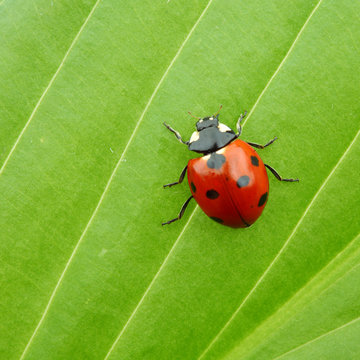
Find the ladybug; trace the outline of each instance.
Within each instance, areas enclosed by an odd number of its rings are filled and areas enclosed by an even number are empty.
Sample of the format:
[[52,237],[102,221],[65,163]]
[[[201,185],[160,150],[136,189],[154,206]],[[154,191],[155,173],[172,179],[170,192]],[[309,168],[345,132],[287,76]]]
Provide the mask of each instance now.
[[166,225],[181,219],[191,199],[194,198],[202,210],[213,220],[221,224],[235,228],[240,228],[248,227],[256,221],[261,214],[267,202],[269,190],[269,182],[266,167],[280,181],[294,182],[300,180],[282,178],[274,168],[264,163],[253,148],[263,149],[272,144],[278,138],[276,137],[264,145],[243,141],[237,138],[241,135],[241,122],[246,115],[246,111],[239,118],[236,125],[237,133],[227,126],[219,122],[219,115],[222,105],[215,115],[197,119],[196,128],[189,141],[184,141],[179,133],[164,122],[165,127],[172,132],[180,142],[188,146],[189,150],[203,154],[201,158],[191,159],[182,171],[178,181],[164,185],[164,188],[173,186],[182,183],[187,170],[188,181],[192,195],[184,203],[177,217],[161,224]]

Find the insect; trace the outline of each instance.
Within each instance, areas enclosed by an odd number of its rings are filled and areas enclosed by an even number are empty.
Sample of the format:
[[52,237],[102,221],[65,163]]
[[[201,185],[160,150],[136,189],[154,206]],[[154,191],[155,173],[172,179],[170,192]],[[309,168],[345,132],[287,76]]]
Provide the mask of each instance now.
[[187,199],[181,208],[179,215],[175,218],[161,224],[166,225],[181,219],[191,199],[194,198],[202,210],[212,219],[221,224],[235,228],[248,227],[256,221],[261,214],[267,202],[269,190],[269,183],[266,168],[280,181],[293,182],[300,181],[296,179],[283,179],[276,170],[263,162],[257,153],[253,148],[263,149],[272,144],[278,138],[276,137],[264,145],[251,142],[245,142],[239,139],[241,132],[241,122],[246,115],[246,111],[239,118],[236,125],[237,133],[227,126],[219,122],[219,113],[222,107],[221,105],[219,111],[214,115],[202,118],[197,118],[196,129],[189,141],[184,141],[179,133],[164,122],[165,127],[172,132],[180,142],[188,146],[189,150],[203,154],[200,158],[191,159],[182,171],[178,181],[164,185],[164,188],[173,186],[182,183],[187,172],[188,181],[192,195]]

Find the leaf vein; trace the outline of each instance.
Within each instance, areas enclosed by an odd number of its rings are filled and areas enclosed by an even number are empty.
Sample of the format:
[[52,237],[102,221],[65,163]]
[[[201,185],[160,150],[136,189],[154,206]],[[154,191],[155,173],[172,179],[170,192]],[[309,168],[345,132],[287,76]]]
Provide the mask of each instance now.
[[[148,101],[123,151],[121,156],[112,172],[110,177],[98,202],[96,207],[91,216],[84,230],[75,246],[55,287],[52,293],[44,311],[19,360],[23,360],[38,331],[46,317],[58,290],[72,261],[76,254],[79,248],[81,243],[92,223],[108,191],[118,169],[146,113],[164,80],[197,26],[213,0],[210,0],[198,19],[191,29],[164,73]],[[94,6],[74,40],[59,67],[39,101],[23,130],[19,136],[13,148],[0,171],[0,176],[12,153],[15,149],[23,134],[30,123],[37,109],[56,77],[71,50],[86,24],[95,10],[98,4],[102,0],[98,0]],[[171,250],[162,265],[152,281],[143,297],[147,294],[172,252]],[[191,216],[179,236],[172,249],[174,249],[178,241],[182,235],[196,210],[196,207]],[[113,348],[111,348],[107,356],[109,356]]]
[[[97,7],[101,0],[97,0],[74,39],[66,53],[62,61],[39,100],[34,109],[28,120],[12,148],[9,154],[0,170],[0,177],[3,172],[12,154],[13,153],[34,116],[42,101],[46,95],[56,78],[58,74],[62,68],[67,58],[80,36],[83,30],[87,24]],[[73,257],[78,247],[79,243],[78,243],[75,248],[69,260],[66,265],[64,270],[60,277],[58,282],[56,285],[54,290],[51,295],[48,303],[36,327],[24,349],[24,350],[20,357],[20,360],[24,359],[26,355],[28,350],[32,343],[36,335],[46,316],[54,298],[58,288]]]
[[[276,310],[273,314],[266,318],[241,341],[243,344],[247,338],[248,339],[264,324],[270,319],[272,319],[279,314],[281,310],[285,309],[290,303],[304,294],[305,294],[307,288],[317,281],[320,281],[321,275],[335,263],[357,240],[360,236],[360,232],[356,237],[351,240],[346,246],[323,267],[317,272],[302,286],[284,303]],[[314,297],[314,299],[307,303],[307,307],[314,301],[327,291],[339,281],[349,273],[359,266],[359,263],[345,273],[329,286],[324,289]],[[295,315],[294,313],[291,317],[287,317],[287,322],[293,318]],[[239,347],[240,345],[236,346]]]
[[9,153],[0,169],[0,177],[5,169],[11,157],[17,146],[21,140],[25,132],[29,126],[37,111],[48,92],[64,65],[70,53],[74,47],[87,24],[97,7],[101,0],[97,0],[95,4],[76,35],[70,46],[66,52],[61,62],[41,96],[35,106],[31,114],[24,127],[17,138]]
[[307,19],[302,27],[296,37],[285,56],[274,73],[270,79],[257,99],[253,107],[244,122],[243,125],[245,125],[248,120],[251,116],[257,105],[268,88],[281,69],[291,53],[302,34],[304,30],[314,14],[316,12],[323,0],[320,0],[314,8]]
[[118,335],[104,359],[107,360],[115,348],[121,337],[126,330],[129,324],[136,314],[136,313],[154,284],[162,270],[166,265],[169,259],[180,240],[182,236],[189,224],[199,206],[197,205],[186,223],[178,237],[174,243],[166,257],[149,285],[135,308],[122,329]]
[[358,317],[346,323],[321,335],[287,352],[273,359],[274,360],[275,360],[279,359],[304,347],[321,339],[338,331],[342,330],[342,329],[351,325],[355,323],[360,320],[360,317]]

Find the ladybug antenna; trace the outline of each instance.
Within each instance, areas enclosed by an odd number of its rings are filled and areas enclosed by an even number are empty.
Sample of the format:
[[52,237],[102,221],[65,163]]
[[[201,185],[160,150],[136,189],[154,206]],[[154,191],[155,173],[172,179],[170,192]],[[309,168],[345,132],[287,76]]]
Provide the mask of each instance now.
[[199,120],[202,118],[195,116],[189,111],[188,112],[190,115],[191,116],[194,118],[198,119]]
[[220,107],[216,114],[212,115],[215,117],[217,117],[220,112],[222,108],[222,105],[220,105]]

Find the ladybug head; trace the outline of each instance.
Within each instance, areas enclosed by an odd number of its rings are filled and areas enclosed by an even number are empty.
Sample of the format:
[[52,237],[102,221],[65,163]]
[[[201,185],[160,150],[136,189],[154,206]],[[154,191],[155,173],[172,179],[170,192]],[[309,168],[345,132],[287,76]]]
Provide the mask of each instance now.
[[217,114],[207,117],[201,118],[197,121],[196,126],[197,131],[193,133],[189,141],[188,146],[189,150],[194,151],[200,153],[207,154],[218,150],[225,146],[235,139],[237,136],[234,131],[224,124],[220,123],[218,119],[220,109]]
[[196,124],[197,131],[200,131],[206,128],[213,127],[218,127],[219,123],[218,119],[218,115],[214,116],[211,116],[203,118],[200,119]]

